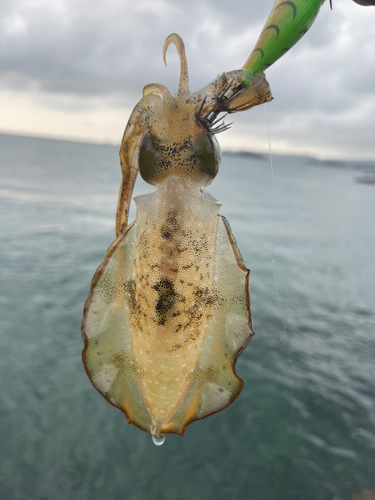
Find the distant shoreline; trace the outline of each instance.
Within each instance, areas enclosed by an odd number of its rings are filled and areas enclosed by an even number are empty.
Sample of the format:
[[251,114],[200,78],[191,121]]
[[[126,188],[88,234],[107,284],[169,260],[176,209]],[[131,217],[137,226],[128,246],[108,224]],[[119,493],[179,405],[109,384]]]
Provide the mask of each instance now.
[[[303,159],[312,165],[336,168],[343,168],[361,170],[368,168],[371,170],[375,169],[375,159],[371,160],[356,160],[334,159],[321,159],[308,155],[289,153],[272,153],[273,158],[282,157],[287,157],[294,161],[298,161],[299,159]],[[113,147],[117,149],[121,146],[118,144],[103,142],[91,141],[84,139],[49,137],[17,133],[12,133],[4,131],[0,131],[0,136],[20,138],[35,140],[55,141],[76,144],[85,144],[93,146],[100,146]],[[267,152],[262,153],[247,151],[238,151],[222,150],[222,155],[231,157],[246,158],[255,160],[269,162],[269,153]]]

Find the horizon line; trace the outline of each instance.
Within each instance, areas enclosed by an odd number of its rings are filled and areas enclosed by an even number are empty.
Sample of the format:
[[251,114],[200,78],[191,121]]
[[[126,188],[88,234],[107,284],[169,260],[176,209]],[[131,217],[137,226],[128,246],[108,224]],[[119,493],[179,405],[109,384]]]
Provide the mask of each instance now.
[[[33,139],[48,140],[73,143],[103,146],[120,147],[121,143],[116,143],[108,141],[90,141],[89,139],[66,136],[61,136],[32,134],[25,132],[20,132],[6,131],[0,129],[0,135],[26,138]],[[282,153],[273,151],[271,156],[285,156],[310,158],[320,162],[375,162],[375,158],[371,159],[355,159],[351,158],[347,159],[341,158],[323,158],[307,152],[305,153]],[[247,155],[266,156],[270,156],[270,151],[262,151],[234,150],[226,149],[221,151],[222,154],[235,155]]]

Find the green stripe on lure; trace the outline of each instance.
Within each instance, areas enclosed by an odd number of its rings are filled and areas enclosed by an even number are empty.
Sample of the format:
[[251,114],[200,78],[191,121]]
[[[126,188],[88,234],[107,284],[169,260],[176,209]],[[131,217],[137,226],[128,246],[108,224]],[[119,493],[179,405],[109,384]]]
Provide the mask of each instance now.
[[257,74],[264,71],[287,52],[290,48],[296,44],[309,29],[315,20],[320,8],[325,0],[296,0],[292,1],[276,0],[274,4],[270,15],[252,52],[242,68],[246,73],[246,80],[249,84]]

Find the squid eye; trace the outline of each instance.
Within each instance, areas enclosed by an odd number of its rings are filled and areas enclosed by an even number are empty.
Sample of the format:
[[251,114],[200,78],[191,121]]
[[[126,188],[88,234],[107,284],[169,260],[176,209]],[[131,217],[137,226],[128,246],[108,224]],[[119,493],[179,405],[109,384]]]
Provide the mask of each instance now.
[[210,183],[217,174],[221,158],[221,154],[219,145],[215,137],[210,134],[203,133],[194,139],[193,144],[194,162],[195,166],[199,173],[203,175]]
[[208,186],[217,174],[221,158],[220,149],[215,137],[206,131],[189,136],[179,144],[165,142],[157,136],[147,131],[141,140],[139,154],[139,171],[142,178],[149,184],[156,185],[165,178],[171,175],[178,175],[201,187]]
[[161,141],[155,136],[147,132],[143,136],[140,146],[139,157],[139,171],[142,178],[148,183],[152,184],[157,176],[158,165],[160,164],[160,155],[161,157],[160,145]]

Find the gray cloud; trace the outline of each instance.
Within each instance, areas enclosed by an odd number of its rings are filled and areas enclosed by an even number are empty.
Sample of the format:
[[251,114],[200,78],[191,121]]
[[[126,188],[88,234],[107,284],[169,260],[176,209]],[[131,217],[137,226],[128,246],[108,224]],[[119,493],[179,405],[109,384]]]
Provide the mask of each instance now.
[[[0,89],[36,90],[52,97],[55,93],[82,95],[83,106],[86,97],[100,96],[111,106],[133,106],[140,97],[143,86],[153,81],[163,83],[176,91],[179,70],[176,52],[170,47],[168,53],[168,70],[162,64],[161,51],[165,37],[172,32],[178,32],[185,40],[191,76],[191,90],[202,88],[219,73],[240,67],[247,58],[270,11],[273,1],[215,0],[193,0],[189,2],[172,0],[108,0],[104,2],[89,0],[2,0],[2,15],[0,23]],[[326,2],[315,24],[299,44],[266,72],[276,100],[268,106],[270,120],[286,140],[287,133],[293,133],[293,124],[299,124],[290,142],[316,149],[320,140],[329,150],[339,145],[338,133],[347,141],[353,141],[352,151],[365,150],[375,156],[375,147],[368,131],[374,129],[374,118],[361,107],[365,100],[372,111],[375,100],[375,76],[374,53],[375,35],[374,10],[361,8],[349,0],[342,0],[341,4],[335,2],[333,13]],[[240,114],[235,119],[237,131],[249,129],[250,114]]]
[[[139,92],[139,88],[148,82],[150,75],[160,74],[162,69],[161,50],[165,38],[170,32],[177,31],[187,39],[187,46],[191,45],[190,60],[198,59],[198,70],[205,85],[214,60],[208,48],[209,61],[196,58],[201,46],[210,46],[218,52],[225,48],[225,39],[234,34],[236,23],[245,24],[240,15],[231,17],[231,22],[226,26],[225,12],[204,2],[194,1],[189,3],[170,1],[151,1],[127,2],[114,0],[103,3],[88,1],[47,3],[42,1],[31,3],[19,0],[7,4],[1,23],[0,45],[1,49],[0,72],[2,85],[17,88],[35,87],[52,92],[73,92],[87,94],[108,94],[112,92]],[[219,38],[223,44],[215,47],[215,43]],[[214,72],[223,71],[220,64]],[[163,78],[171,78],[166,71]],[[173,62],[174,56],[168,55]]]
[[[271,7],[265,2],[253,2],[252,6],[242,0],[231,2],[230,6],[224,1],[208,2],[193,0],[188,3],[168,0],[128,2],[113,0],[102,3],[84,0],[55,2],[15,0],[7,3],[2,20],[1,39],[0,74],[3,85],[21,88],[33,86],[49,91],[101,94],[127,91],[139,93],[139,88],[154,74],[158,76],[162,71],[161,50],[164,40],[170,32],[178,32],[185,39],[192,70],[193,83],[202,81],[202,87],[219,72],[241,66],[250,52]],[[240,47],[240,52],[229,65],[227,60],[232,59],[231,48],[239,37],[246,37],[246,33],[251,33],[249,45]],[[173,80],[164,69],[162,78]],[[324,36],[319,37],[318,44],[328,37],[323,29]],[[169,53],[171,61],[177,57]]]

